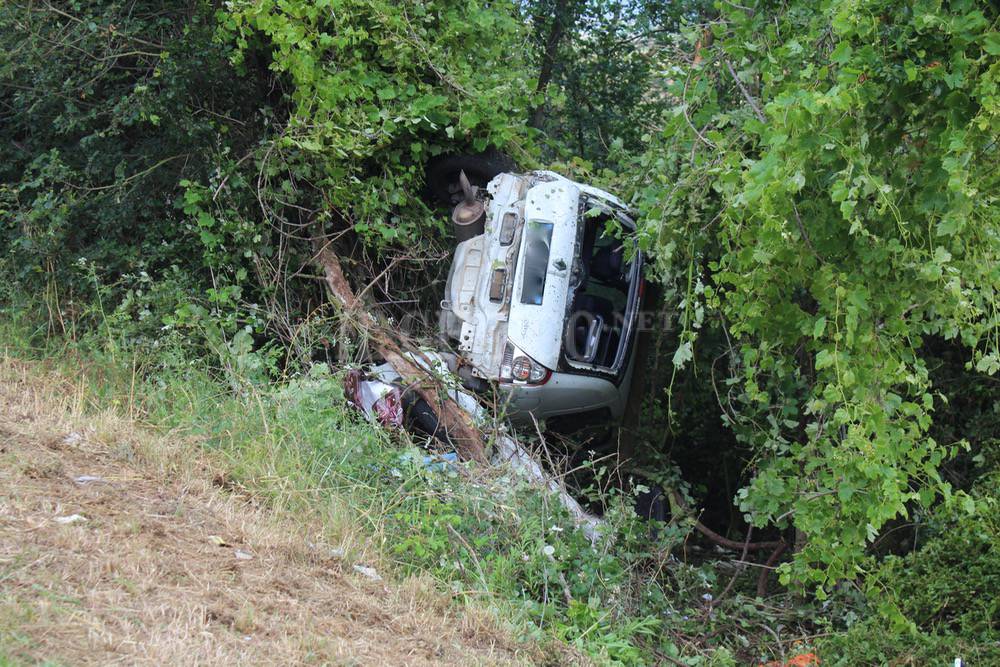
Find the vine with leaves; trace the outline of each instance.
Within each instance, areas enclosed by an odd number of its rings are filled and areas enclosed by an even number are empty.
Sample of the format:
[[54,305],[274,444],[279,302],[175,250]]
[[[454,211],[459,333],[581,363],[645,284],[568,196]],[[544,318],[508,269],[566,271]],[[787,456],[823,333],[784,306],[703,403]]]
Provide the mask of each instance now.
[[969,373],[995,374],[1000,368],[1000,120],[1000,38],[996,8],[977,2],[854,0],[850,2],[720,5],[718,17],[688,30],[694,55],[671,73],[677,103],[627,177],[642,206],[642,243],[656,258],[656,273],[675,291],[682,326],[675,364],[687,364],[702,333],[711,327],[724,331],[730,343],[723,393],[724,419],[756,454],[750,483],[735,498],[752,525],[798,529],[795,561],[782,566],[782,579],[815,585],[821,595],[836,581],[853,578],[870,568],[867,548],[889,521],[942,498],[974,510],[974,500],[954,490],[938,471],[941,463],[965,447],[963,440],[937,442],[927,433],[943,396],[932,393],[924,351],[929,340],[955,340],[967,348]]

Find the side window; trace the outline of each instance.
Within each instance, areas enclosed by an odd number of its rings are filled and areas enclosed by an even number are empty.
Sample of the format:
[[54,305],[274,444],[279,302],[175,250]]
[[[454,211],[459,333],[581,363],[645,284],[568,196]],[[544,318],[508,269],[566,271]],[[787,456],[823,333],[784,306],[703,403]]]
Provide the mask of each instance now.
[[542,303],[550,253],[553,224],[539,221],[527,221],[523,241],[525,245],[523,274],[521,296],[521,304],[538,305]]

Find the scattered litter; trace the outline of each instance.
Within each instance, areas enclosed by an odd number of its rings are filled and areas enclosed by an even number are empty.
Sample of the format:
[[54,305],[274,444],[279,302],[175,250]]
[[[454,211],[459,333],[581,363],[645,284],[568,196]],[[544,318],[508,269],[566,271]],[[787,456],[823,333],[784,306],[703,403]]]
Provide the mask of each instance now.
[[79,514],[73,514],[68,516],[58,517],[54,519],[57,523],[65,525],[71,524],[79,522],[84,522],[89,520],[87,518]]
[[63,444],[71,445],[75,445],[82,441],[83,437],[81,433],[77,432],[72,432],[63,437]]
[[339,559],[343,559],[345,555],[345,549],[337,547],[330,549],[330,554],[332,558]]
[[543,549],[543,553],[547,556],[551,557],[555,554],[555,550],[554,546],[550,545],[546,545]]
[[447,453],[423,456],[423,464],[427,469],[435,471],[445,471],[457,464],[459,460],[457,452],[449,452]]
[[238,549],[237,548],[234,552],[235,557],[239,560],[249,560],[253,559],[253,555],[249,552]]
[[366,380],[360,370],[355,369],[348,372],[344,379],[345,391],[347,397],[352,404],[361,410],[371,420],[376,420],[384,426],[391,427],[401,427],[403,422],[402,400],[399,388],[377,380]]
[[215,535],[209,535],[207,539],[217,546],[222,547],[227,547],[232,546],[228,542],[219,536]]
[[377,572],[374,568],[356,564],[353,567],[354,570],[369,579],[373,581],[382,581],[382,578]]
[[[426,469],[437,472],[444,472],[454,468],[459,462],[458,454],[455,452],[447,452],[445,453],[436,453],[422,456],[422,464]],[[399,455],[399,461],[404,464],[408,464],[414,460],[414,455],[410,452],[405,452]],[[389,472],[395,477],[402,478],[402,473],[398,469],[394,469]]]
[[103,484],[108,482],[103,478],[98,476],[86,475],[82,475],[73,479],[76,484],[84,486],[92,484]]

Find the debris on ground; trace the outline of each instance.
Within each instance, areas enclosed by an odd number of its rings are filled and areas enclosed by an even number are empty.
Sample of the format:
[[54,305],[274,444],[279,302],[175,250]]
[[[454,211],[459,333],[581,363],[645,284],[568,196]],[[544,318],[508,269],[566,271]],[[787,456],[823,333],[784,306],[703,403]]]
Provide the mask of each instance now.
[[353,565],[354,571],[373,581],[382,581],[382,578],[374,568],[358,564]]
[[64,525],[74,524],[75,523],[88,521],[87,518],[79,514],[72,514],[72,515],[57,517],[53,520],[57,523]]
[[91,484],[103,484],[108,482],[103,478],[98,476],[88,475],[81,475],[73,479],[75,483],[83,486]]
[[[600,519],[588,513],[557,478],[547,473],[539,461],[522,445],[507,433],[502,424],[490,423],[491,417],[488,412],[471,393],[461,388],[458,378],[453,375],[442,355],[434,351],[422,350],[419,355],[407,354],[409,361],[437,377],[446,389],[445,394],[448,403],[465,413],[473,423],[482,428],[489,426],[491,431],[495,432],[494,448],[488,461],[494,466],[507,466],[527,481],[547,490],[557,498],[591,542],[596,543],[599,538]],[[369,379],[359,374],[354,381],[361,383],[369,383],[382,387],[392,387],[402,392],[400,375],[392,364],[385,363],[373,368]],[[452,452],[444,455],[458,459],[457,453]],[[430,466],[433,459],[429,457],[424,464]]]
[[351,405],[360,410],[371,420],[376,421],[384,427],[398,428],[402,426],[403,420],[403,413],[400,389],[387,383],[375,380],[365,379],[361,371],[353,368],[346,375],[344,381],[345,393]]

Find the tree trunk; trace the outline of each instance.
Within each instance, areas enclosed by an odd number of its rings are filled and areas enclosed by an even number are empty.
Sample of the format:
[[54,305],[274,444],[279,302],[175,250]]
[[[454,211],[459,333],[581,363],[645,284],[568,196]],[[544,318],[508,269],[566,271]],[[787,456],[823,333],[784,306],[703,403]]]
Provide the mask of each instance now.
[[[407,390],[413,390],[430,405],[435,408],[440,425],[462,459],[487,463],[482,434],[473,422],[471,416],[446,396],[434,374],[415,363],[404,352],[404,347],[374,315],[366,309],[356,295],[345,277],[337,256],[323,239],[321,233],[314,238],[315,261],[324,274],[327,287],[344,314],[355,319],[369,336],[374,348],[400,375],[408,384]],[[418,350],[407,350],[418,355]]]
[[543,96],[536,107],[531,110],[529,123],[533,128],[541,129],[544,120],[546,103],[544,95],[553,74],[560,44],[565,34],[567,26],[573,22],[570,13],[571,0],[556,0],[554,12],[542,55],[536,89],[536,93]]

